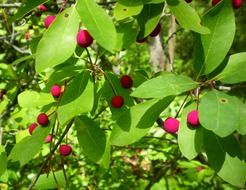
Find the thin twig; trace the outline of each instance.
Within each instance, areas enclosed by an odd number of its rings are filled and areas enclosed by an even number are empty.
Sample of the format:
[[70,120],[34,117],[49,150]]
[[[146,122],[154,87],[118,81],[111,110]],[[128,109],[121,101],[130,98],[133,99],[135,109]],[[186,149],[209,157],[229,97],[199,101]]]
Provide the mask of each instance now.
[[0,4],[0,8],[17,8],[21,6],[21,3],[15,3],[11,4]]

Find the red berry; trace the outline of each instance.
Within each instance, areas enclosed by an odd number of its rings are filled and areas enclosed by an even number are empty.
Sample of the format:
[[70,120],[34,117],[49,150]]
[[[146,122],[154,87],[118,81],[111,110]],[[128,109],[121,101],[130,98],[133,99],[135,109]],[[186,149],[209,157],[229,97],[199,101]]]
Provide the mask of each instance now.
[[218,4],[221,0],[212,0],[212,5],[214,6]]
[[50,26],[56,17],[52,15],[48,15],[44,20],[44,26],[47,28]]
[[48,125],[49,121],[49,120],[48,116],[44,113],[40,113],[37,118],[37,122],[42,126],[44,126]]
[[46,136],[45,141],[46,143],[50,143],[52,141],[53,137],[50,133],[49,135]]
[[111,101],[112,106],[116,108],[121,108],[123,106],[124,102],[124,100],[122,96],[114,96]]
[[173,134],[177,132],[179,128],[179,121],[177,119],[169,117],[169,118],[166,119],[163,124],[163,129],[168,133]]
[[85,48],[91,45],[93,41],[93,38],[92,37],[87,30],[80,30],[77,35],[77,44],[81,47]]
[[157,36],[160,32],[161,31],[161,27],[160,23],[158,23],[154,30],[151,32],[149,36],[153,37]]
[[28,30],[25,34],[25,40],[27,40],[27,42],[30,38],[30,32]]
[[34,123],[30,124],[28,128],[30,134],[31,136],[33,132],[38,125],[37,123]]
[[138,38],[137,37],[136,42],[141,43],[143,43],[147,41],[147,37],[143,38]]
[[38,10],[41,12],[43,12],[47,11],[47,7],[44,5],[42,4],[38,6]]
[[133,83],[133,82],[132,78],[128,75],[123,75],[120,79],[121,86],[124,88],[128,89],[132,87]]
[[194,127],[199,125],[199,121],[198,112],[197,110],[192,110],[194,111],[189,112],[187,116],[187,123],[192,126]]
[[205,168],[202,166],[197,166],[196,169],[197,172],[199,172]]
[[232,5],[234,9],[236,9],[240,8],[243,4],[243,0],[232,0]]
[[191,3],[193,1],[191,0],[186,0],[187,3]]
[[6,90],[4,89],[0,89],[0,100],[3,100],[4,95],[6,94]]
[[60,154],[63,156],[68,156],[72,151],[72,150],[71,146],[63,144],[64,145],[60,145],[59,150]]
[[60,86],[58,85],[53,85],[50,90],[50,92],[54,98],[55,97],[58,98],[61,94],[62,91]]

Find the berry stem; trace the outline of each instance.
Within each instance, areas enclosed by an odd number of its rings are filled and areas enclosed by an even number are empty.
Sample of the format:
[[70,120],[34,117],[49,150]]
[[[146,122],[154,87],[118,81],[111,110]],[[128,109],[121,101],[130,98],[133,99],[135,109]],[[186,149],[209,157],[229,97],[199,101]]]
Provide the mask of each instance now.
[[109,83],[110,86],[113,91],[114,95],[117,96],[117,93],[115,88],[114,87],[112,82],[109,78],[106,73],[101,70],[106,79]]
[[176,114],[175,117],[176,118],[177,118],[179,114],[186,102],[186,101],[190,94],[188,93],[185,98],[180,107],[179,108],[179,109]]
[[66,183],[68,189],[69,187],[69,185],[66,173],[64,166],[64,159],[62,155],[60,155],[62,168],[64,176]]
[[37,175],[33,181],[31,183],[28,188],[28,190],[32,190],[34,186],[39,178],[43,170],[43,169],[47,164],[51,158],[52,156],[55,152],[58,147],[61,143],[65,136],[68,132],[72,125],[74,121],[74,117],[68,124],[65,129],[64,131],[60,137],[58,141],[55,145],[53,149],[52,149],[50,153],[45,160],[42,165]]

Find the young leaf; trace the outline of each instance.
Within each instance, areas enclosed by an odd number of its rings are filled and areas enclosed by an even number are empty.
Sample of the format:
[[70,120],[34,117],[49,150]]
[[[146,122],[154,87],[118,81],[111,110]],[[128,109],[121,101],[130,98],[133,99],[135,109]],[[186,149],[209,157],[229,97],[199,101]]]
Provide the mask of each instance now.
[[208,92],[202,96],[199,108],[199,117],[201,125],[205,128],[212,131],[217,135],[221,137],[225,137],[231,134],[238,128],[240,119],[239,116],[239,109],[238,100],[236,97],[230,96],[224,93],[219,91],[214,90],[209,92]]
[[66,180],[64,174],[62,170],[58,171],[54,172],[54,173],[56,180],[54,178],[53,174],[50,173],[49,175],[45,174],[40,175],[40,176],[34,187],[34,189],[56,189],[58,184],[60,188],[61,187],[65,187],[66,185]]
[[14,21],[21,18],[26,14],[32,10],[36,8],[37,8],[37,6],[48,1],[49,0],[34,0],[36,1],[30,0],[26,0],[26,1],[22,3],[21,7],[19,8],[17,12],[11,19],[11,21]]
[[16,144],[15,145],[11,151],[9,157],[8,155],[8,160],[17,161],[19,161],[21,165],[22,166],[29,162],[39,151],[45,141],[45,137],[49,134],[52,126],[52,125],[51,121],[50,124],[46,127],[45,128],[41,127],[40,126],[35,129],[34,133],[30,136],[26,137]]
[[197,32],[203,34],[207,34],[209,33],[209,29],[207,27],[200,25],[201,21],[195,9],[190,6],[183,0],[167,0],[167,3],[170,10],[174,15],[178,22],[183,28]]
[[1,177],[6,170],[7,168],[7,155],[3,146],[1,144],[0,147],[0,175]]
[[196,109],[196,104],[195,103],[188,105],[182,112],[181,123],[178,133],[178,144],[181,152],[186,158],[190,160],[194,158],[201,152],[203,140],[202,137],[203,131],[201,127],[202,126],[197,126],[194,128],[189,127],[187,123],[187,116],[189,112],[195,109]]
[[197,87],[197,83],[191,79],[186,76],[181,75],[177,75],[172,73],[163,72],[162,74],[143,83],[137,88],[135,90],[131,95],[135,97],[144,98],[163,98],[167,96],[174,95],[178,95],[182,93],[193,89]]
[[36,71],[39,73],[49,67],[53,67],[66,61],[73,53],[75,49],[77,44],[76,37],[78,30],[80,19],[75,7],[72,7],[65,10],[59,15],[58,15],[50,26],[44,34],[38,45],[36,55]]
[[[211,73],[213,71],[220,65],[227,54],[232,44],[234,38],[235,32],[235,21],[234,12],[231,5],[231,1],[222,1],[219,6],[213,8],[206,14],[202,20],[203,24],[211,30],[210,34],[202,35],[198,37],[195,49],[194,67],[199,76],[202,75]],[[224,42],[226,38],[226,43]]]
[[161,4],[145,4],[143,9],[139,15],[137,16],[137,20],[140,28],[140,32],[139,37],[142,38],[143,38],[149,35],[154,29],[157,25],[159,23],[162,12],[164,5],[164,3],[159,3]]
[[18,95],[18,102],[19,106],[23,107],[24,108],[30,108],[42,106],[49,104],[53,102],[54,102],[54,98],[48,93],[39,93],[35,91],[30,90],[26,90]]
[[244,53],[240,53],[232,55],[231,55],[227,64],[223,71],[216,77],[216,80],[219,80],[224,83],[229,84],[233,84],[242,82],[246,81],[246,52],[242,52]]
[[76,122],[77,136],[80,146],[82,149],[85,155],[94,162],[98,162],[103,157],[104,153],[109,153],[106,149],[106,136],[102,129],[91,119],[86,116],[80,116],[80,117],[76,119]]
[[237,141],[232,135],[225,138],[221,138],[210,132],[206,130],[204,132],[204,146],[206,153],[208,157],[208,161],[211,166],[217,173],[222,179],[232,184],[233,185],[240,187],[244,187],[244,186],[246,179],[246,163],[242,160],[242,156],[240,148],[240,146]]
[[63,125],[69,120],[75,116],[78,116],[84,113],[90,112],[93,106],[94,98],[94,86],[91,75],[88,71],[85,71],[80,74],[76,76],[66,88],[62,97],[57,111],[58,119],[61,125]]
[[119,146],[123,146],[131,144],[135,142],[141,138],[146,135],[157,119],[162,111],[171,103],[174,98],[174,97],[170,96],[160,100],[156,99],[148,100],[148,101],[141,103],[131,107],[123,113],[121,115],[116,122],[118,124],[114,126],[114,127],[111,134],[111,144]]
[[79,2],[78,0],[76,7],[83,23],[89,31],[92,36],[97,42],[98,44],[107,50],[112,52],[114,50],[116,43],[116,39],[117,35],[115,27],[110,17],[95,1],[91,0],[80,0]]
[[129,17],[139,14],[143,8],[143,4],[142,0],[126,1],[128,0],[118,0],[116,4],[114,10],[114,15],[117,20],[122,20]]

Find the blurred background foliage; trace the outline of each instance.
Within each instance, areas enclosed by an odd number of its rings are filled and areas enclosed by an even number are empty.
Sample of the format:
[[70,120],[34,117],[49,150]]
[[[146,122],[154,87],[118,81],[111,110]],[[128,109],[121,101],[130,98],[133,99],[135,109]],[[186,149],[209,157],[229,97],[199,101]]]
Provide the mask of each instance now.
[[[85,189],[92,190],[96,189],[111,190],[142,190],[185,189],[189,190],[194,189],[229,189],[237,189],[221,180],[205,163],[201,163],[199,157],[193,161],[189,161],[182,157],[178,147],[176,138],[166,133],[156,124],[147,136],[143,138],[138,142],[129,146],[123,147],[113,147],[111,153],[111,161],[109,169],[102,168],[95,164],[85,157],[78,147],[78,143],[73,130],[71,130],[69,140],[72,145],[74,150],[73,155],[61,162],[58,155],[51,164],[57,171],[61,170],[61,163],[64,162],[67,173],[70,189]],[[0,144],[5,147],[8,154],[16,142],[28,135],[27,128],[28,124],[34,120],[39,110],[33,108],[29,109],[19,107],[17,101],[17,95],[21,92],[27,89],[32,89],[36,91],[40,91],[44,88],[45,81],[44,77],[35,75],[34,60],[32,55],[35,51],[38,42],[44,30],[43,20],[47,14],[59,12],[59,1],[52,0],[47,2],[48,11],[42,13],[36,9],[22,19],[14,23],[9,22],[9,18],[14,14],[22,1],[6,0],[0,1],[0,75]],[[152,39],[148,39],[146,43],[141,44],[137,43],[131,45],[129,49],[120,52],[116,54],[107,54],[101,57],[103,61],[110,63],[105,66],[105,70],[112,70],[118,74],[133,74],[138,70],[142,70],[146,72],[148,76],[152,76],[156,72],[153,68],[150,62],[150,48]],[[45,145],[40,155],[38,155],[28,164],[20,170],[20,166],[15,164],[10,164],[6,173],[0,177],[0,189],[11,189],[15,190],[24,189],[29,185],[30,180],[41,165],[43,160],[42,156],[46,156],[49,150],[48,145]],[[194,33],[180,28],[177,23],[175,35],[174,70],[177,73],[184,73],[193,77],[192,65],[191,63],[193,54],[194,40]],[[237,31],[230,53],[246,51],[246,18],[246,6],[235,11]],[[169,29],[170,25],[170,14],[167,9],[161,20],[162,29],[161,36],[162,47],[168,52],[168,40],[170,37]],[[109,108],[96,119],[105,131],[109,130],[112,126]],[[191,6],[195,7],[198,12],[202,16],[211,6],[210,0],[193,0]],[[162,119],[170,115],[174,116],[180,105],[185,97],[178,97],[162,115]],[[68,5],[74,2],[69,0]]]

